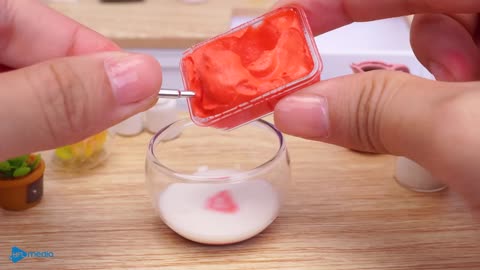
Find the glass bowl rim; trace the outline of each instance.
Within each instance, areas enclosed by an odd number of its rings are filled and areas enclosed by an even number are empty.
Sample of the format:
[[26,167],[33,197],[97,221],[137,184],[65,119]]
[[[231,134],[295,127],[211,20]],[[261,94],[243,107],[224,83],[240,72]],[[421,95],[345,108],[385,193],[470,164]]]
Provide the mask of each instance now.
[[[175,182],[192,183],[200,184],[203,183],[213,183],[218,184],[247,181],[264,172],[272,168],[277,161],[282,157],[284,152],[288,155],[284,136],[274,125],[262,119],[258,119],[247,124],[247,126],[257,124],[267,128],[275,134],[278,140],[279,144],[278,148],[274,155],[268,160],[253,168],[246,171],[237,172],[222,176],[200,175],[196,175],[178,172],[170,168],[159,161],[154,151],[154,147],[157,145],[159,137],[173,126],[177,124],[183,123],[183,126],[187,125],[190,126],[198,127],[194,122],[188,118],[184,118],[176,121],[159,130],[150,140],[147,153],[147,163],[151,163],[155,168],[160,170],[164,173],[175,179]],[[204,127],[199,127],[200,128],[206,128]]]

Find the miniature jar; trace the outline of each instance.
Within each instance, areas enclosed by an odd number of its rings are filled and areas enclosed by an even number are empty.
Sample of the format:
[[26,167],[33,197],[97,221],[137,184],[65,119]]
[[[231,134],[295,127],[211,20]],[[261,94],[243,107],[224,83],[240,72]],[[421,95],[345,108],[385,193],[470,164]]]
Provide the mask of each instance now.
[[106,161],[111,153],[111,147],[115,134],[113,130],[106,130],[87,138],[79,142],[69,145],[57,148],[52,153],[51,163],[56,169],[72,171],[80,171],[92,169]]
[[[260,233],[272,223],[278,216],[290,182],[290,167],[288,153],[282,134],[271,124],[262,120],[252,122],[239,129],[227,131],[210,127],[199,127],[186,118],[172,124],[155,135],[149,144],[146,161],[146,183],[154,208],[165,224],[175,232],[185,238],[202,244],[219,245],[236,243],[250,238]],[[176,133],[180,128],[182,135],[173,139],[170,133]]]
[[112,129],[115,133],[116,134],[120,136],[133,136],[138,135],[143,132],[144,128],[144,112],[141,112],[119,123],[112,128]]
[[415,162],[407,158],[403,157],[397,157],[396,162],[395,175],[395,179],[399,185],[413,191],[429,193],[430,192],[436,192],[444,190],[447,186],[437,179],[428,171],[424,168]]
[[[149,132],[154,134],[158,132],[172,123],[178,120],[177,103],[176,99],[159,99],[155,105],[151,108],[145,112],[145,127]],[[181,132],[172,133],[171,139],[177,137]]]

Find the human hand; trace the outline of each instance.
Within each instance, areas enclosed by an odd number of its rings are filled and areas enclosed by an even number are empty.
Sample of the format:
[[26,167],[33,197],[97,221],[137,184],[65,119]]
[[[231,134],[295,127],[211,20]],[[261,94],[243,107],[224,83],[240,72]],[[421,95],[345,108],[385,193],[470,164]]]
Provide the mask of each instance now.
[[148,108],[156,102],[156,97],[161,85],[161,67],[154,58],[121,52],[117,45],[91,30],[57,13],[36,1],[20,0],[0,0],[0,114],[2,118],[2,127],[0,131],[0,160],[26,153],[50,149],[79,141]]
[[342,77],[320,82],[283,99],[277,105],[274,116],[276,125],[285,133],[305,138],[343,146],[353,149],[408,157],[427,169],[437,178],[464,196],[475,211],[480,214],[480,170],[477,163],[480,158],[480,68],[480,23],[479,18],[480,2],[467,0],[438,0],[434,1],[424,0],[411,1],[405,0],[345,0],[341,1],[319,0],[279,1],[278,6],[293,3],[304,6],[315,34],[320,34],[350,23],[421,13],[426,15],[416,15],[411,30],[411,43],[418,59],[434,74],[438,81],[431,81],[400,72],[374,71]]

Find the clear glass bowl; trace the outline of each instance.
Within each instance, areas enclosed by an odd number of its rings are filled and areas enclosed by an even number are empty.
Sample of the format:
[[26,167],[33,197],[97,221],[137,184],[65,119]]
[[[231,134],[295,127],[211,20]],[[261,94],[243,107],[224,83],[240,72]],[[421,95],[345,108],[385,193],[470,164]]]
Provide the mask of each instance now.
[[77,172],[92,169],[100,165],[107,160],[111,153],[112,144],[115,136],[115,132],[111,130],[105,130],[76,143],[57,148],[51,151],[50,155],[51,165],[58,170],[73,171]]
[[[229,131],[206,127],[200,127],[192,123],[189,118],[173,123],[157,133],[152,139],[148,148],[146,162],[146,180],[148,191],[155,209],[165,224],[177,233],[187,239],[204,244],[218,245],[235,243],[251,238],[264,230],[277,218],[291,179],[288,153],[282,134],[271,124],[262,120],[257,120],[240,128]],[[178,134],[179,130],[181,135],[172,140],[172,133]]]

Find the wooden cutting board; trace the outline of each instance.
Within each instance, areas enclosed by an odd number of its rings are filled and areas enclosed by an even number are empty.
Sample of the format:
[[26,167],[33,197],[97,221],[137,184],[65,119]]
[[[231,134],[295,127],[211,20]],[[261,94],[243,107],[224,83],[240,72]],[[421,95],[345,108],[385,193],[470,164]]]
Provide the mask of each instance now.
[[48,1],[49,6],[112,39],[125,48],[185,48],[223,32],[230,28],[232,16],[257,16],[268,10],[275,1],[271,0],[208,0],[204,3],[198,4],[186,4],[179,0],[146,0],[138,2],[112,3],[105,3],[95,0],[61,1]]

